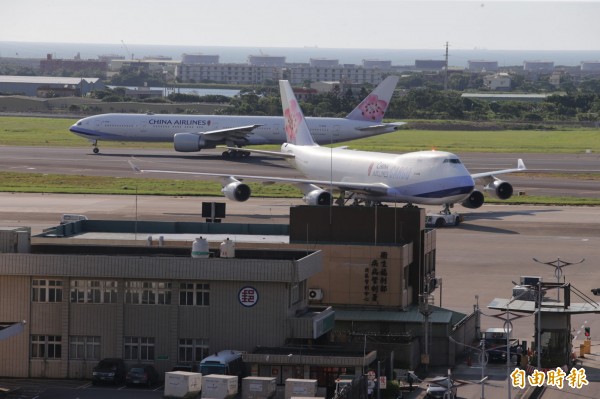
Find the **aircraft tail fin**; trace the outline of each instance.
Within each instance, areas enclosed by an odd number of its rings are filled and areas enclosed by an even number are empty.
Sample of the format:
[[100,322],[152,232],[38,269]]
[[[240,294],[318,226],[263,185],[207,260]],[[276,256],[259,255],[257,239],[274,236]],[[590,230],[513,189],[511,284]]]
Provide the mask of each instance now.
[[287,80],[280,80],[280,89],[287,142],[292,144],[304,146],[316,146],[317,144],[313,140],[301,109],[290,85]]
[[391,75],[387,77],[353,110],[346,116],[347,119],[363,121],[368,121],[380,123],[383,119],[385,113],[389,105],[392,96],[400,77]]

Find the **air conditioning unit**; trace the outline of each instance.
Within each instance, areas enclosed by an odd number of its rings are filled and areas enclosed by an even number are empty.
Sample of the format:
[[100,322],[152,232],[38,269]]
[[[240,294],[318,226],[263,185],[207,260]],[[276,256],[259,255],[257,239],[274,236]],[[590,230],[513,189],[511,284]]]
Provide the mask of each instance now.
[[315,301],[322,300],[323,298],[323,290],[321,289],[316,288],[312,288],[308,290],[308,296],[309,300]]

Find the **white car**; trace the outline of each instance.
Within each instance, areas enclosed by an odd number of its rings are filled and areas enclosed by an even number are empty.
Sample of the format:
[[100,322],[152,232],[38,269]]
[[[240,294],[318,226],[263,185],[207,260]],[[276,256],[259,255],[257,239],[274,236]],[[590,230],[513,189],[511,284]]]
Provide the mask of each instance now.
[[457,386],[455,382],[451,378],[448,382],[448,377],[440,377],[436,377],[429,382],[426,391],[426,397],[428,398],[451,399],[455,399],[457,396]]

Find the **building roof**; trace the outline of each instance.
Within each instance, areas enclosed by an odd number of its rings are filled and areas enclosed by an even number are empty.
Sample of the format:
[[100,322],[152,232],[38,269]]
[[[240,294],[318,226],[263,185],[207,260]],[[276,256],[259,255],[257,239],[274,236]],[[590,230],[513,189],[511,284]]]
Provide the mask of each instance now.
[[88,83],[95,83],[101,80],[99,78],[77,77],[65,77],[43,76],[24,76],[4,75],[0,75],[0,83],[19,83],[42,84],[56,84],[73,85],[77,85],[84,81]]
[[[592,303],[571,303],[569,307],[565,308],[563,302],[559,302],[543,301],[541,311],[545,313],[585,314],[586,313],[600,313],[600,304],[594,302]],[[536,301],[516,300],[501,298],[495,298],[488,306],[488,308],[498,310],[504,310],[508,309],[515,312],[534,313],[536,310]]]
[[[383,321],[388,322],[417,323],[423,322],[424,316],[419,311],[417,306],[411,306],[404,310],[391,310],[375,311],[372,309],[347,309],[336,307],[336,315],[335,317],[337,321],[352,321],[375,322]],[[429,306],[433,312],[429,315],[430,322],[438,324],[450,324],[454,325],[468,315],[435,306]]]

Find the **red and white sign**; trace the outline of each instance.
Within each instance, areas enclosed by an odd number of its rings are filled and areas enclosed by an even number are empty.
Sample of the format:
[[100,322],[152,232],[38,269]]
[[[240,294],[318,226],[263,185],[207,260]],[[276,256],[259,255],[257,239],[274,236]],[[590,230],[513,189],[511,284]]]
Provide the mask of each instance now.
[[247,286],[240,289],[238,295],[238,299],[241,305],[245,307],[250,307],[254,306],[258,302],[259,296],[257,290],[253,287]]

